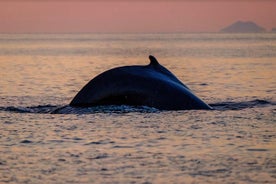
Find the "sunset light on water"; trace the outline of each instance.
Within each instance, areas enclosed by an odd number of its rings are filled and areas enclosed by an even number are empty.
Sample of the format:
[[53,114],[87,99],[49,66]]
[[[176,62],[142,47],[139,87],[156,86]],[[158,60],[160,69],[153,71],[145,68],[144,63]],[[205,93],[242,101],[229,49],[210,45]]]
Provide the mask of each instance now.
[[[157,183],[275,183],[276,149],[275,109],[276,79],[276,34],[270,31],[275,26],[275,1],[218,1],[214,0],[182,1],[105,1],[43,1],[39,2],[13,0],[0,2],[0,75],[0,183]],[[193,93],[211,106],[214,110],[185,110],[163,111],[153,107],[120,105],[114,106],[76,108],[68,105],[72,99],[85,84],[101,73],[114,67],[134,65],[149,65],[149,55],[154,55],[160,63],[191,89]],[[267,31],[259,33],[221,33],[217,31],[239,20],[246,21],[252,21]]]

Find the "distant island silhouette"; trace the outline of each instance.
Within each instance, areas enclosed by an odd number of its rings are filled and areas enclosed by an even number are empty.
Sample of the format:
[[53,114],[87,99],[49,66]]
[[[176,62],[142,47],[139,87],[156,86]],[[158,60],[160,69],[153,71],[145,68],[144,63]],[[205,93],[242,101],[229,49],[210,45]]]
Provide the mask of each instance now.
[[220,30],[220,32],[225,33],[257,33],[266,32],[265,28],[262,27],[251,21],[238,21]]

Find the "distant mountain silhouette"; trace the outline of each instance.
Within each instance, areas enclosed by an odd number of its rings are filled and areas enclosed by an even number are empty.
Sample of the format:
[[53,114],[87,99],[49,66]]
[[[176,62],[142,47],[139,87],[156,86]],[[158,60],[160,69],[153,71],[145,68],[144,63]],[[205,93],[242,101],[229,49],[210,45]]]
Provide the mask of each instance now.
[[271,31],[272,32],[276,32],[276,28],[272,28]]
[[262,27],[251,21],[238,21],[220,30],[220,32],[229,33],[254,33],[265,32],[266,30]]

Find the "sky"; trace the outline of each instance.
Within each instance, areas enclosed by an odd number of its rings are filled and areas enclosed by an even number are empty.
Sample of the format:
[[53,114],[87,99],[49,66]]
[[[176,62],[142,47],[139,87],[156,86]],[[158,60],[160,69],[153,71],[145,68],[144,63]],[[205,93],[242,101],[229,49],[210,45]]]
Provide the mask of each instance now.
[[253,21],[268,30],[276,26],[276,0],[0,0],[0,33],[61,33],[84,32],[102,33],[127,32],[209,32],[216,32],[225,27],[239,20],[244,21]]

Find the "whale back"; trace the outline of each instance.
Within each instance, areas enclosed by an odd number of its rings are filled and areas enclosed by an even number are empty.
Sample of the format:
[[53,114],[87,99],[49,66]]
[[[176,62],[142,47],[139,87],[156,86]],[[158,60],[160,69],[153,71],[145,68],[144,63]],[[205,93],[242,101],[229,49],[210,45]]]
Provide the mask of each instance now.
[[83,87],[73,99],[70,104],[72,106],[83,107],[103,105],[131,105],[148,106],[157,108],[163,110],[195,109],[209,109],[210,107],[192,93],[186,85],[185,85],[167,69],[158,62],[155,57],[149,55],[150,62],[148,65],[142,66],[137,65],[135,66],[125,66],[111,69],[100,74],[94,78]]

